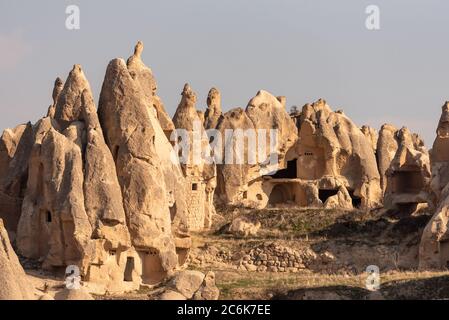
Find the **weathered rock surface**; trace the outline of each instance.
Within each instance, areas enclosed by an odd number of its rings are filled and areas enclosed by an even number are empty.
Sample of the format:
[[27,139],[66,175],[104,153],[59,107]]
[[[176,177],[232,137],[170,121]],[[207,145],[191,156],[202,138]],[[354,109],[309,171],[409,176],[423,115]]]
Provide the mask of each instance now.
[[203,283],[199,290],[194,294],[194,300],[218,300],[220,293],[220,292],[215,283],[215,273],[211,271],[209,271],[205,276],[203,282]]
[[198,300],[217,300],[219,296],[219,290],[216,286],[215,281],[215,276],[214,272],[208,272],[206,275],[198,271],[186,270],[177,273],[171,281],[166,289],[158,297],[159,300],[185,300],[189,299]]
[[131,76],[140,87],[140,91],[145,97],[147,104],[149,124],[154,132],[154,143],[155,151],[160,161],[160,168],[163,172],[164,181],[171,215],[173,231],[175,234],[179,232],[184,233],[188,228],[188,220],[190,215],[187,202],[188,196],[188,185],[184,178],[180,164],[175,154],[171,143],[170,138],[175,128],[173,122],[166,112],[161,99],[157,95],[157,84],[150,68],[143,63],[141,56],[143,49],[143,43],[139,41],[136,45],[134,55],[129,58],[127,63],[127,67]]
[[[20,254],[47,269],[60,269],[70,265],[78,266],[88,289],[59,291],[57,299],[93,299],[86,290],[117,292],[136,289],[141,282],[152,285],[170,277],[188,258],[192,241],[188,232],[210,228],[215,213],[214,200],[215,189],[218,183],[216,199],[225,204],[258,208],[292,206],[332,209],[374,208],[384,203],[387,208],[414,210],[422,204],[438,208],[423,233],[420,248],[420,268],[446,268],[449,264],[449,102],[443,108],[430,160],[422,140],[405,128],[399,130],[386,123],[379,132],[367,126],[359,128],[341,111],[334,112],[324,100],[305,105],[301,112],[286,113],[286,97],[277,97],[263,90],[250,100],[245,110],[238,107],[222,114],[220,92],[214,87],[209,92],[206,113],[196,110],[196,94],[189,85],[185,85],[175,117],[171,120],[157,91],[157,83],[151,69],[142,62],[143,43],[138,42],[129,60],[115,59],[108,64],[97,112],[90,87],[81,67],[75,64],[66,81],[56,79],[52,94],[53,101],[46,116],[33,125],[29,123],[5,130],[0,139],[0,215],[5,225],[0,222],[0,299],[35,299],[34,289],[26,280],[26,276],[10,244],[14,240]],[[339,252],[316,252],[309,248],[291,249],[272,243],[236,254],[217,252],[214,256],[223,263],[232,262],[235,269],[258,272],[298,272],[306,268],[320,270],[316,265],[331,266],[359,255],[346,247]],[[220,296],[213,272],[182,271],[175,274],[174,279],[159,298],[164,300],[177,299],[215,300]],[[217,166],[202,153],[195,163],[195,149],[189,147],[186,162],[180,162],[173,145],[179,140],[170,140],[176,130],[185,130],[191,142],[198,133],[201,151],[217,141],[206,129],[218,129],[225,142],[213,151],[221,151],[222,162]],[[241,237],[256,236],[262,223],[239,218],[233,220],[228,231]],[[417,253],[415,240],[413,251],[395,259],[397,264],[412,266]],[[244,131],[241,137],[227,135],[227,130]],[[273,129],[277,134],[277,144],[271,147]],[[268,149],[259,151],[264,140]],[[373,258],[367,254],[359,262]],[[357,252],[369,252],[365,247]],[[390,251],[383,255],[391,259]],[[264,130],[260,136],[256,130]]]
[[186,270],[182,271],[175,275],[174,279],[172,281],[172,285],[174,289],[175,289],[185,297],[188,299],[192,298],[195,292],[199,290],[203,282],[205,275],[198,271]]
[[380,178],[377,167],[376,160],[372,144],[358,127],[347,117],[341,112],[333,112],[327,103],[323,99],[312,104],[303,106],[299,126],[299,139],[295,149],[298,159],[297,163],[299,178],[306,180],[318,180],[319,190],[338,190],[341,184],[355,197],[360,198],[360,207],[372,207],[381,204]]
[[4,219],[4,223],[8,231],[14,233],[16,232],[18,223],[20,216],[22,203],[26,187],[28,176],[28,160],[32,149],[33,141],[33,126],[29,123],[17,127],[12,130],[6,129],[0,139],[0,218]]
[[207,109],[204,116],[204,125],[205,129],[216,129],[219,120],[222,115],[221,100],[221,95],[219,90],[215,88],[211,88],[208,94],[207,101]]
[[217,126],[224,141],[222,146],[223,164],[217,166],[218,174],[217,192],[224,203],[260,207],[266,206],[267,192],[262,184],[261,177],[274,170],[286,167],[286,153],[295,143],[297,139],[297,129],[294,122],[285,110],[285,97],[276,97],[261,89],[249,102],[245,111],[240,108],[235,108],[222,115]]
[[[353,207],[368,208],[379,206],[382,202],[382,192],[380,188],[380,178],[377,166],[374,147],[375,132],[366,127],[362,131],[341,111],[333,112],[324,100],[321,99],[314,103],[305,105],[300,113],[291,114],[292,120],[280,121],[278,125],[272,125],[279,131],[280,149],[276,152],[279,156],[279,170],[261,179],[255,179],[249,184],[247,196],[249,200],[258,203],[259,207],[271,206],[338,207],[349,209]],[[258,111],[252,117],[253,122],[257,119]],[[254,127],[266,127],[259,122]],[[279,98],[280,105],[283,99]]]
[[118,58],[109,64],[101,94],[98,116],[89,84],[80,65],[74,66],[64,84],[60,78],[56,79],[48,114],[34,125],[29,124],[5,131],[0,141],[0,210],[2,217],[6,218],[9,231],[16,238],[18,249],[23,256],[41,261],[46,269],[71,265],[78,266],[83,277],[94,290],[122,291],[134,288],[141,282],[157,283],[186,261],[191,243],[188,233],[189,209],[187,203],[187,184],[178,160],[168,139],[174,129],[174,124],[165,111],[161,100],[156,94],[157,85],[151,71],[141,60],[143,45],[140,41],[126,64]]
[[339,189],[337,194],[333,196],[331,196],[326,200],[324,204],[324,208],[329,209],[335,209],[337,208],[351,210],[353,209],[352,199],[346,188],[342,185]]
[[115,59],[110,62],[107,69],[100,97],[98,113],[107,144],[112,152],[123,197],[124,208],[133,245],[138,248],[156,249],[163,271],[173,270],[177,264],[174,239],[172,234],[168,194],[164,179],[163,165],[157,153],[155,129],[152,124],[151,99],[142,92],[140,84],[133,77],[124,61],[120,59]]
[[42,119],[35,125],[33,150],[30,156],[29,177],[18,228],[17,243],[19,250],[25,257],[42,260],[44,268],[61,267],[72,265],[79,266],[83,275],[89,274],[91,281],[95,280],[95,268],[101,268],[106,272],[105,282],[116,281],[118,286],[123,280],[120,263],[105,263],[105,255],[115,250],[126,251],[131,245],[122,203],[121,193],[112,156],[104,140],[89,85],[80,66],[75,65],[58,97],[54,120],[49,117]]
[[217,195],[222,202],[229,204],[238,204],[241,200],[250,180],[250,169],[251,165],[242,160],[239,164],[236,160],[235,155],[233,159],[226,158],[225,149],[232,150],[234,155],[243,154],[243,160],[248,158],[249,152],[247,144],[240,144],[242,153],[239,153],[239,142],[235,142],[230,138],[226,140],[225,131],[239,129],[244,130],[254,130],[254,124],[243,109],[239,108],[235,108],[225,113],[221,118],[217,126],[224,141],[222,148],[223,161],[217,165]]
[[381,127],[377,144],[377,158],[380,176],[382,192],[385,192],[387,187],[387,180],[386,173],[390,166],[392,161],[394,158],[398,149],[397,129],[393,125],[389,124],[385,124]]
[[209,142],[203,124],[203,120],[199,117],[195,106],[196,102],[196,95],[187,83],[183,89],[181,100],[174,116],[173,121],[177,131],[177,137],[174,137],[175,142],[179,142],[180,137],[183,147],[179,144],[181,154],[180,155],[181,166],[188,185],[189,186],[187,196],[189,200],[188,203],[190,213],[188,221],[188,226],[189,230],[201,230],[205,228],[210,228],[215,210],[213,200],[216,183],[216,167],[214,161],[209,152],[209,160],[203,154],[209,150]]
[[442,200],[442,194],[441,194],[449,182],[449,153],[448,149],[449,143],[449,102],[446,102],[442,108],[442,112],[436,132],[437,135],[434,141],[432,149],[430,153],[431,161],[431,188],[437,199]]
[[436,209],[433,216],[425,228],[422,235],[419,251],[419,265],[421,269],[446,269],[449,265],[449,230],[448,226],[449,214],[449,152],[449,102],[446,102],[442,108],[442,112],[436,132],[437,136],[434,142],[431,152],[431,173],[432,171],[430,186],[434,196],[434,202]]
[[[395,208],[411,212],[415,211],[418,204],[424,203],[431,204],[431,197],[429,188],[430,178],[430,162],[428,153],[423,142],[418,135],[412,133],[404,127],[395,133],[398,147],[389,167],[385,173],[387,184],[384,197],[384,206],[388,208]],[[380,154],[378,157],[387,159],[389,155],[384,155],[383,151],[388,152],[388,148],[379,150]],[[394,145],[394,143],[385,142],[388,145]]]
[[[273,152],[277,152],[279,156],[279,163],[283,164],[286,153],[296,142],[298,137],[296,125],[295,124],[290,117],[285,108],[286,101],[285,97],[276,97],[266,91],[260,90],[249,102],[246,109],[246,113],[253,123],[255,129],[262,129],[266,131],[267,144],[270,144],[270,130],[277,129],[277,143],[276,150],[266,150],[265,156],[268,157]],[[266,159],[259,159],[260,163]]]
[[56,105],[58,101],[59,97],[59,96],[64,88],[64,82],[59,77],[55,80],[54,84],[53,93],[52,91],[53,104],[49,106],[47,114],[47,117],[54,118],[56,110]]
[[241,237],[256,236],[261,226],[260,222],[252,222],[242,217],[239,217],[234,219],[231,223],[229,227],[229,232],[237,236]]
[[139,41],[135,47],[134,53],[127,61],[127,66],[131,76],[140,86],[142,94],[145,96],[148,101],[154,108],[155,115],[158,120],[163,131],[169,139],[171,133],[175,128],[173,123],[170,117],[165,110],[162,100],[157,94],[157,83],[151,69],[143,63],[141,56],[144,48],[143,42]]
[[20,253],[29,258],[44,259],[44,263],[50,266],[61,266],[80,263],[84,255],[84,249],[87,245],[92,231],[84,206],[82,161],[81,150],[75,143],[67,139],[67,137],[52,128],[45,136],[40,147],[32,156],[28,185],[23,205],[22,212],[18,228],[17,243]]
[[0,300],[30,300],[34,299],[34,292],[35,288],[31,286],[29,282],[26,278],[26,275],[11,245],[6,229],[4,227],[3,222],[0,218],[0,294]]
[[374,152],[376,152],[377,148],[378,138],[379,136],[376,130],[376,129],[373,128],[365,125],[364,124],[361,128],[362,133],[366,136],[368,140],[369,140]]

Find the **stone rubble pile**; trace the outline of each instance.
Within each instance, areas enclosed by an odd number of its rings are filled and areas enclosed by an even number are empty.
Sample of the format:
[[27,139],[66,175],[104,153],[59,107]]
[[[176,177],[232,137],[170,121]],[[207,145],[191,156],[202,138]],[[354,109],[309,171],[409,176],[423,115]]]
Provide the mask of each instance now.
[[266,243],[251,250],[242,256],[242,257],[238,262],[240,268],[248,271],[269,272],[298,272],[304,269],[308,266],[316,261],[319,257],[314,251],[309,248],[305,248],[300,250],[287,247],[274,243]]

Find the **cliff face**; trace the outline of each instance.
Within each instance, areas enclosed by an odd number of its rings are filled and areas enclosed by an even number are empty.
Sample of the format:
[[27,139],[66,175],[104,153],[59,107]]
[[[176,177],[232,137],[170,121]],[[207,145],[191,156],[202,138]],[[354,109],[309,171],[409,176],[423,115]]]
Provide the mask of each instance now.
[[[129,60],[115,59],[108,63],[97,111],[89,83],[80,65],[74,65],[65,82],[56,78],[52,94],[53,104],[48,108],[47,115],[34,124],[29,123],[5,130],[0,139],[0,214],[20,255],[41,261],[45,270],[77,265],[86,281],[101,284],[105,290],[116,291],[137,288],[141,283],[156,284],[165,279],[186,262],[191,245],[189,231],[202,231],[211,227],[215,213],[214,200],[223,204],[260,208],[286,206],[351,210],[376,208],[383,205],[388,209],[415,212],[420,205],[437,208],[434,216],[424,231],[421,242],[420,261],[422,268],[445,267],[449,259],[448,247],[449,163],[449,103],[444,105],[430,159],[422,140],[406,128],[398,129],[386,123],[379,132],[365,126],[359,128],[341,111],[335,111],[322,99],[304,106],[300,112],[290,115],[286,112],[286,98],[261,90],[248,103],[246,109],[238,108],[222,113],[220,92],[215,87],[210,90],[207,101],[208,108],[205,114],[196,109],[196,94],[187,83],[183,89],[180,102],[173,119],[169,117],[157,92],[157,83],[152,71],[142,60],[143,43],[139,42]],[[198,162],[193,162],[196,151],[192,145],[188,145],[186,158],[176,153],[177,133],[184,131],[191,143],[199,133],[200,158]],[[209,161],[202,153],[210,148],[222,156]],[[20,284],[11,291],[20,294]],[[5,245],[4,252],[13,250]]]
[[[225,202],[236,203],[240,202],[247,205],[259,207],[274,206],[286,206],[317,207],[353,209],[353,207],[368,208],[379,206],[382,202],[382,193],[380,187],[380,178],[376,160],[374,142],[377,138],[374,131],[365,132],[357,127],[352,121],[341,112],[333,112],[323,99],[311,104],[305,105],[300,113],[289,116],[285,109],[285,97],[274,97],[266,91],[261,91],[251,99],[246,110],[234,109],[223,115],[217,127],[222,133],[227,129],[240,128],[247,132],[252,130],[257,132],[256,146],[249,150],[250,142],[244,145],[244,157],[257,153],[257,164],[227,164],[219,167],[219,180],[218,187]],[[256,150],[265,140],[270,147],[261,154]],[[274,154],[277,158],[276,162],[271,164],[271,168],[265,167]],[[269,135],[273,128],[276,133],[275,143],[270,146],[274,139]],[[260,131],[264,131],[263,135],[259,136]]]
[[389,134],[383,134],[382,139],[379,139],[380,143],[378,152],[378,156],[381,164],[391,158],[390,164],[383,174],[383,181],[385,184],[384,206],[387,208],[398,210],[410,213],[414,212],[417,208],[423,204],[427,205],[431,203],[431,193],[429,188],[430,178],[430,164],[429,155],[422,141],[417,134],[412,134],[408,129],[404,127],[399,130],[392,131],[392,126],[384,130]]
[[0,203],[8,230],[15,236],[18,250],[23,256],[42,261],[44,268],[51,269],[73,265],[79,266],[85,281],[100,284],[105,290],[118,291],[135,288],[142,282],[152,284],[161,281],[186,261],[190,245],[188,230],[189,209],[186,201],[188,185],[167,136],[174,130],[173,122],[166,114],[160,99],[156,94],[156,83],[150,69],[145,66],[141,59],[143,44],[139,42],[127,64],[121,59],[112,60],[107,69],[97,112],[90,87],[81,67],[75,64],[64,84],[58,77],[53,90],[53,103],[49,108],[47,115],[34,125],[28,124],[4,132],[0,142]]
[[153,115],[149,112],[150,102],[140,91],[140,87],[133,79],[124,61],[116,59],[109,64],[101,94],[98,113],[104,130],[107,143],[112,152],[116,167],[117,176],[122,190],[124,207],[132,240],[134,246],[141,248],[155,248],[160,256],[164,270],[170,270],[176,266],[176,259],[174,243],[171,231],[170,211],[168,197],[165,182],[162,178],[164,174],[161,161],[156,151],[156,137],[154,128],[150,119]]
[[[209,159],[205,158],[209,149],[209,140],[203,125],[204,121],[201,114],[196,109],[196,95],[189,85],[185,84],[181,96],[181,100],[173,118],[173,122],[177,131],[177,137],[173,137],[175,143],[178,143],[178,154],[181,158],[181,164],[182,170],[189,186],[186,191],[190,213],[188,221],[188,226],[190,230],[200,231],[211,227],[212,223],[212,218],[215,213],[215,210],[213,201],[216,184],[216,168],[215,163],[209,151]],[[182,142],[183,147],[177,142]]]
[[329,190],[343,187],[349,191],[357,206],[368,208],[378,206],[382,200],[382,196],[380,188],[380,178],[377,166],[375,154],[370,139],[341,111],[333,112],[324,100],[319,100],[313,104],[304,106],[299,121],[299,140],[295,150],[298,156],[298,173],[302,179],[315,179],[320,180],[317,187],[321,190]]
[[10,239],[1,219],[0,220],[0,284],[1,282],[0,291],[0,300],[30,300],[35,299],[34,293],[34,289],[27,280],[25,273],[10,243]]
[[433,203],[436,209],[434,214],[424,230],[420,244],[419,257],[419,264],[421,269],[443,269],[449,266],[449,191],[449,116],[449,101],[442,108],[442,112],[436,132],[437,134],[430,154],[431,160],[431,176],[430,187],[433,193]]

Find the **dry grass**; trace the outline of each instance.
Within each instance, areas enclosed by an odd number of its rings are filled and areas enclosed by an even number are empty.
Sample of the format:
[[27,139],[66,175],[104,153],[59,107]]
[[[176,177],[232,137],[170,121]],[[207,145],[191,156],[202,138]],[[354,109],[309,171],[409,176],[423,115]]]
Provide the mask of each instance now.
[[[217,284],[221,292],[221,299],[269,299],[276,295],[287,292],[291,290],[319,288],[332,290],[332,288],[341,287],[357,289],[365,290],[366,274],[356,275],[334,275],[307,273],[263,273],[240,271],[216,271],[217,280]],[[410,282],[418,282],[422,280],[444,277],[449,277],[449,272],[399,272],[395,271],[381,274],[381,287],[387,287],[391,290],[397,283]]]

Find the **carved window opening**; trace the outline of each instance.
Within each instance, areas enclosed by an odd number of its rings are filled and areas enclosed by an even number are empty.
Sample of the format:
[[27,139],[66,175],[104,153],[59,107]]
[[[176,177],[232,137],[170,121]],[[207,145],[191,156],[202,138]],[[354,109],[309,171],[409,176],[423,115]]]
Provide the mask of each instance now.
[[52,221],[52,217],[51,212],[47,211],[46,214],[46,221],[47,223],[51,223]]
[[133,271],[135,267],[135,264],[134,257],[127,257],[126,265],[124,273],[124,281],[127,282],[132,282],[133,280]]

